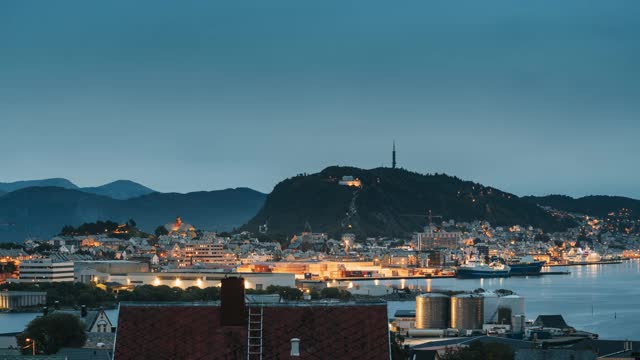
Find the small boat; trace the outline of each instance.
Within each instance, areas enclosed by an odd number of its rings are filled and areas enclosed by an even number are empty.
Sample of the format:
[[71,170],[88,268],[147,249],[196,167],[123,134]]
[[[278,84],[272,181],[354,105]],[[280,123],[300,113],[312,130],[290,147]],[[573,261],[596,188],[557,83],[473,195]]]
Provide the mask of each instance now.
[[457,277],[464,278],[487,278],[506,277],[510,276],[510,272],[511,268],[507,265],[501,263],[495,262],[488,264],[483,261],[473,257],[464,264],[458,267],[456,273]]
[[545,263],[545,261],[536,261],[532,256],[528,255],[527,256],[512,258],[507,263],[511,270],[511,275],[524,274],[537,274],[541,272],[541,270]]

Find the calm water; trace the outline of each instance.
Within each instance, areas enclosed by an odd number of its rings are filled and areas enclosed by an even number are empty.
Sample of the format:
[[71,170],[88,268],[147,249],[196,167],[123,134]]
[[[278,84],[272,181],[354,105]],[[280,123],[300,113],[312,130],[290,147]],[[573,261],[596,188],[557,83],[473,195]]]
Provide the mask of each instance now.
[[[430,289],[472,290],[478,288],[483,288],[488,290],[509,289],[525,297],[526,319],[532,319],[541,314],[562,314],[568,324],[578,329],[598,333],[601,339],[640,339],[640,260],[632,260],[620,264],[565,267],[553,267],[553,271],[570,271],[571,275],[553,275],[533,277],[518,277],[499,279],[454,279],[414,280],[406,281],[404,285]],[[415,309],[415,302],[389,302],[390,317],[399,309]]]
[[[489,290],[510,289],[526,298],[526,317],[533,320],[538,314],[562,314],[569,325],[579,329],[598,333],[602,339],[640,339],[640,260],[635,260],[613,265],[596,265],[561,268],[555,266],[554,271],[570,271],[571,275],[554,275],[534,277],[518,277],[502,279],[428,279],[400,281],[380,281],[381,284],[417,287],[427,290],[445,289],[456,290],[472,290],[480,287]],[[0,333],[22,331],[29,321],[39,314],[33,313],[0,313]],[[415,301],[406,302],[389,302],[389,313],[391,318],[397,309],[414,309]],[[108,310],[107,312],[112,322],[117,323],[117,310]]]

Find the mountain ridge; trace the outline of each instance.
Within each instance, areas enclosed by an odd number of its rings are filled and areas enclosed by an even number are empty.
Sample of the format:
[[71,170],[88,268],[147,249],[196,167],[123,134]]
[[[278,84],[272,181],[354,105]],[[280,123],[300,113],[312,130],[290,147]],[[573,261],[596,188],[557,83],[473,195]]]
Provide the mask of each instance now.
[[79,187],[68,179],[64,178],[49,178],[38,180],[23,180],[12,182],[0,183],[0,196],[7,193],[31,187],[55,187],[78,190],[83,192],[112,197],[112,198],[122,200],[149,194],[156,191],[138,183],[130,180],[117,180],[109,183],[94,187]]
[[66,189],[58,187],[31,187],[18,190],[0,197],[0,241],[21,241],[28,237],[37,237],[46,238],[56,235],[64,225],[76,226],[86,222],[94,222],[98,220],[107,220],[124,222],[131,218],[135,219],[140,229],[152,233],[156,226],[173,221],[176,216],[181,216],[184,220],[203,230],[220,231],[229,231],[245,223],[257,212],[264,202],[265,194],[246,188],[241,188],[180,194],[176,193],[152,193],[129,199],[118,200],[107,196],[93,194],[75,189]]
[[22,180],[11,182],[0,182],[0,190],[7,193],[11,192],[25,188],[32,187],[57,187],[71,189],[78,189],[79,187],[69,180],[64,178],[46,178],[48,179],[28,180]]
[[130,180],[118,180],[96,187],[87,187],[79,188],[80,191],[91,193],[98,195],[105,195],[120,200],[128,199],[145,195],[152,193],[156,191],[138,183]]

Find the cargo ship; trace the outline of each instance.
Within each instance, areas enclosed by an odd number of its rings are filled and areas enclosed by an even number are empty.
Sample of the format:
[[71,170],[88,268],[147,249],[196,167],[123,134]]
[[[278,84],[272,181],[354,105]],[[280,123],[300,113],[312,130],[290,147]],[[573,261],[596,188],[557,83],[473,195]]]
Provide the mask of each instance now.
[[509,277],[511,269],[510,266],[496,262],[486,264],[485,262],[474,257],[470,259],[464,264],[460,266],[456,269],[456,275],[460,278],[486,278]]
[[507,262],[508,266],[511,268],[511,275],[534,274],[539,274],[546,261],[537,261],[531,256],[527,255],[527,256],[517,258],[513,258]]

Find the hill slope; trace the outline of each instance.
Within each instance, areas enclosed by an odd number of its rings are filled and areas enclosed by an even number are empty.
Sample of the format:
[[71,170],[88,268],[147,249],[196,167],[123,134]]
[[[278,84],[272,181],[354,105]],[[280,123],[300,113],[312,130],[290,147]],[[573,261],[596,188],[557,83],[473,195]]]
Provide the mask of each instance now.
[[119,180],[97,187],[88,187],[80,188],[81,191],[98,195],[108,196],[115,199],[123,200],[146,195],[155,192],[155,191],[138,183],[127,180]]
[[[369,170],[347,167],[330,167],[319,173],[291,178],[279,183],[268,197],[263,208],[243,229],[256,230],[259,225],[268,223],[270,232],[289,235],[301,231],[307,220],[314,231],[321,231],[337,234],[344,231],[352,231],[364,236],[403,236],[421,229],[427,221],[424,217],[406,215],[425,214],[429,209],[446,219],[461,221],[484,219],[495,225],[532,225],[550,231],[562,230],[575,224],[561,222],[534,204],[502,191],[445,175],[424,175],[400,169],[380,168]],[[364,186],[360,189],[338,185],[337,180],[347,174],[361,179]]]
[[588,215],[599,216],[605,216],[612,212],[616,212],[622,209],[628,209],[637,215],[640,214],[640,200],[625,197],[615,196],[589,196],[578,198],[574,198],[562,195],[550,195],[541,197],[531,196],[524,197],[525,200],[544,206],[548,206],[560,210]]
[[12,192],[0,197],[0,241],[21,241],[29,236],[48,237],[57,234],[64,225],[77,226],[84,222],[93,222],[99,220],[110,220],[123,222],[131,218],[135,219],[141,230],[152,232],[157,226],[174,220],[177,215],[198,228],[206,230],[230,230],[243,224],[259,210],[264,202],[265,194],[246,188],[229,189],[217,191],[181,194],[173,193],[154,193],[126,200],[120,200],[84,192],[56,187],[33,187]]
[[57,187],[69,189],[77,189],[78,187],[70,181],[66,179],[62,178],[50,178],[51,179],[17,181],[15,182],[0,183],[0,191],[6,192],[10,192],[30,187]]

